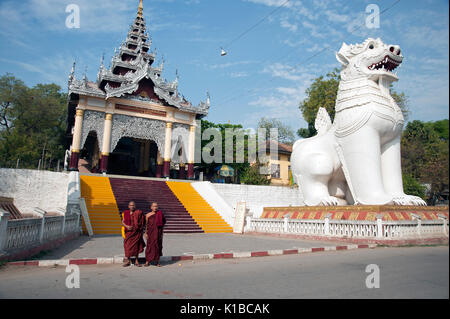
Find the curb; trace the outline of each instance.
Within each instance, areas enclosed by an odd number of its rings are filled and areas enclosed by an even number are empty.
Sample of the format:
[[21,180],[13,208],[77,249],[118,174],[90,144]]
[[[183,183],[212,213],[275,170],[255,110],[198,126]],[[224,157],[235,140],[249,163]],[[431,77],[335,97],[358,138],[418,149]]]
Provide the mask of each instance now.
[[[377,247],[377,244],[355,244],[351,245],[331,246],[307,248],[285,249],[263,251],[241,252],[228,252],[204,254],[173,256],[162,256],[159,261],[163,262],[193,260],[227,259],[273,256],[310,253],[328,251],[351,250],[358,249],[373,248]],[[58,260],[42,260],[20,261],[9,262],[5,265],[16,266],[31,266],[46,267],[76,265],[116,264],[120,264],[124,262],[124,257],[111,257],[107,258],[99,257],[97,258],[60,259]],[[139,260],[145,260],[141,256]]]

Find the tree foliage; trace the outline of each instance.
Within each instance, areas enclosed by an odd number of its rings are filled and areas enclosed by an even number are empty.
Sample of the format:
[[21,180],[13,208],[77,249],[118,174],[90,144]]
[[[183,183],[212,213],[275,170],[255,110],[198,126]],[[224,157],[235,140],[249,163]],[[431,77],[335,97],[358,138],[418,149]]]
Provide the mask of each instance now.
[[305,91],[307,97],[300,103],[299,107],[305,120],[308,124],[308,128],[303,128],[298,130],[297,133],[300,137],[307,138],[315,135],[316,131],[314,127],[315,118],[320,107],[324,107],[333,121],[335,113],[335,103],[340,79],[339,70],[340,69],[336,68],[325,75],[327,77],[320,76],[314,80],[310,87]]
[[258,161],[255,163],[245,168],[240,178],[241,183],[249,185],[267,185],[271,183],[270,178],[266,175],[260,173],[260,169],[263,165]]
[[275,119],[262,117],[259,121],[258,124],[258,128],[265,128],[266,130],[266,140],[270,140],[270,129],[277,129],[278,133],[278,141],[282,143],[292,144],[293,143],[295,139],[295,135],[293,129],[279,120]]
[[21,80],[17,79],[10,73],[0,77],[0,167],[15,167],[19,158],[21,168],[36,168],[40,158],[46,162],[64,159],[64,149],[63,145],[66,121],[66,96],[61,91],[60,87],[54,84],[38,84],[31,88],[27,87]]
[[[249,166],[248,159],[248,139],[244,137],[244,144],[238,146],[237,138],[235,136],[233,139],[233,162],[226,162],[225,152],[226,146],[225,144],[226,130],[229,129],[233,130],[237,135],[243,135],[245,136],[249,134],[243,128],[241,124],[218,124],[205,120],[201,120],[201,129],[202,135],[205,130],[212,128],[217,129],[221,136],[222,142],[221,140],[222,154],[221,163],[215,163],[217,162],[209,163],[205,163],[203,156],[199,167],[205,170],[206,174],[210,176],[214,173],[215,169],[222,164],[230,165],[235,171],[235,177],[234,179],[236,183],[241,173]],[[243,148],[244,156],[244,163],[236,163],[237,156],[236,152],[241,150]],[[206,149],[207,145],[213,140],[213,136],[208,140],[201,139],[201,146],[202,150]],[[211,152],[215,152],[212,149]]]
[[416,120],[408,123],[403,133],[401,145],[402,153],[402,168],[403,174],[408,174],[413,178],[423,183],[431,184],[431,192],[439,192],[448,187],[449,169],[448,171],[449,159],[449,147],[448,136],[445,140],[445,130],[442,125],[447,123],[447,133],[448,131],[448,120],[427,123]]
[[425,200],[426,198],[426,187],[424,186],[416,179],[409,174],[402,174],[404,192],[409,195],[412,195],[417,196]]

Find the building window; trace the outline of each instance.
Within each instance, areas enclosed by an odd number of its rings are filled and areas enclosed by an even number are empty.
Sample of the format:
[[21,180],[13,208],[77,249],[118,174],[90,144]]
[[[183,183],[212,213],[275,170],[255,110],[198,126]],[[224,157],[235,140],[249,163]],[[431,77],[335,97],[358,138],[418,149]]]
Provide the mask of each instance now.
[[274,178],[280,178],[280,164],[272,164],[271,167],[271,177]]

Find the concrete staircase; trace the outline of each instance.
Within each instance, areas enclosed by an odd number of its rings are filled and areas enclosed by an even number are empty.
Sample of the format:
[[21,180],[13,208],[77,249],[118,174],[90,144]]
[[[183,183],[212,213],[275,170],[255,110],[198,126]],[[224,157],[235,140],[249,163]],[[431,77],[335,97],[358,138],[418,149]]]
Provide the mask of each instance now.
[[170,189],[187,210],[199,226],[203,229],[205,233],[216,233],[233,232],[232,228],[224,220],[203,198],[192,186],[190,182],[166,182]]
[[[94,234],[121,234],[121,222],[117,205],[108,177],[92,176],[80,175],[80,179],[81,185],[80,184],[81,195],[85,200],[89,215],[90,221]],[[84,221],[84,219],[82,225],[84,232],[87,232]]]
[[[134,200],[138,209],[142,210],[144,213],[150,211],[151,202],[156,201],[163,212],[167,221],[164,232],[169,233],[201,233],[206,232],[211,233],[232,232],[232,228],[202,197],[189,182],[173,181],[167,182],[163,180],[127,177],[108,177],[96,175],[86,175],[80,174],[80,181],[81,195],[85,200],[91,224],[94,234],[121,234],[121,222],[119,213],[127,209],[129,201]],[[86,228],[83,220],[83,229],[86,233]]]
[[202,233],[203,231],[172,192],[164,181],[131,179],[121,178],[109,178],[110,182],[116,201],[119,210],[122,211],[128,208],[128,204],[130,200],[134,200],[138,209],[142,210],[144,213],[150,211],[151,202],[157,201],[159,207],[163,212],[167,222],[163,232],[168,233]]

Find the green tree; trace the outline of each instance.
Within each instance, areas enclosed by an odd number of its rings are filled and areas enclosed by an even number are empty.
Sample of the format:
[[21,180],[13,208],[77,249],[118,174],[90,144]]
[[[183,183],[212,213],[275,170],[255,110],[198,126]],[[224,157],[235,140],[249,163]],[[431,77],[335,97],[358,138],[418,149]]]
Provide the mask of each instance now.
[[390,94],[401,110],[403,114],[406,123],[408,119],[410,111],[409,110],[409,104],[408,106],[409,101],[408,97],[403,92],[399,93],[394,90],[392,83],[391,82],[390,89]]
[[448,118],[443,120],[432,122],[426,122],[425,125],[430,127],[431,129],[435,131],[439,138],[444,141],[448,141],[449,139],[449,122]]
[[24,103],[23,99],[27,99],[27,93],[26,95],[28,89],[25,85],[20,79],[16,79],[12,74],[8,73],[1,77],[0,78],[0,133],[7,133],[11,130],[13,125],[12,121],[13,121],[17,112],[15,107],[17,104]]
[[260,169],[262,165],[257,160],[257,162],[245,168],[240,178],[241,183],[249,185],[266,185],[270,184],[270,178],[266,175],[260,173]]
[[277,129],[278,131],[278,141],[282,143],[292,144],[293,143],[295,139],[295,135],[293,129],[279,120],[275,119],[267,118],[264,117],[259,120],[258,124],[258,128],[265,128],[266,130],[266,140],[270,140],[270,129]]
[[0,78],[0,151],[0,167],[15,167],[18,158],[20,162],[20,168],[36,168],[40,159],[44,160],[41,166],[48,165],[50,161],[64,160],[64,139],[66,120],[66,95],[62,93],[60,87],[55,84],[38,84],[31,88],[26,87],[22,82],[10,74],[6,74]]
[[326,77],[320,76],[314,80],[310,87],[305,91],[307,97],[300,103],[299,107],[302,113],[304,119],[308,124],[308,128],[302,128],[297,131],[297,133],[300,137],[307,138],[315,135],[316,131],[314,127],[315,118],[320,107],[324,107],[333,121],[335,113],[335,103],[340,79],[339,70],[340,69],[337,68],[326,74]]
[[402,178],[403,180],[403,186],[405,194],[417,196],[425,200],[426,198],[426,187],[424,186],[417,180],[409,174],[403,174]]
[[[218,124],[205,120],[201,120],[201,129],[202,135],[205,130],[212,128],[218,130],[221,136],[222,142],[221,140],[222,154],[221,163],[205,163],[203,157],[199,167],[201,168],[209,175],[215,173],[215,169],[222,164],[230,165],[233,168],[235,173],[234,182],[238,182],[241,174],[245,169],[249,167],[248,148],[248,138],[249,132],[243,129],[242,125],[238,124]],[[240,145],[236,136],[233,139],[233,162],[226,161],[225,152],[226,147],[225,143],[226,133],[226,129],[232,130],[239,136],[244,136],[244,145]],[[241,150],[244,152],[244,163],[236,163],[237,155]],[[201,140],[202,151],[213,139],[213,136],[208,140]]]
[[402,155],[402,168],[403,174],[407,174],[422,183],[426,183],[431,184],[431,192],[438,192],[443,191],[448,185],[449,173],[448,169],[449,159],[449,146],[448,141],[440,137],[441,124],[436,125],[438,131],[434,130],[434,123],[426,123],[416,120],[408,123],[403,133],[401,145]]

